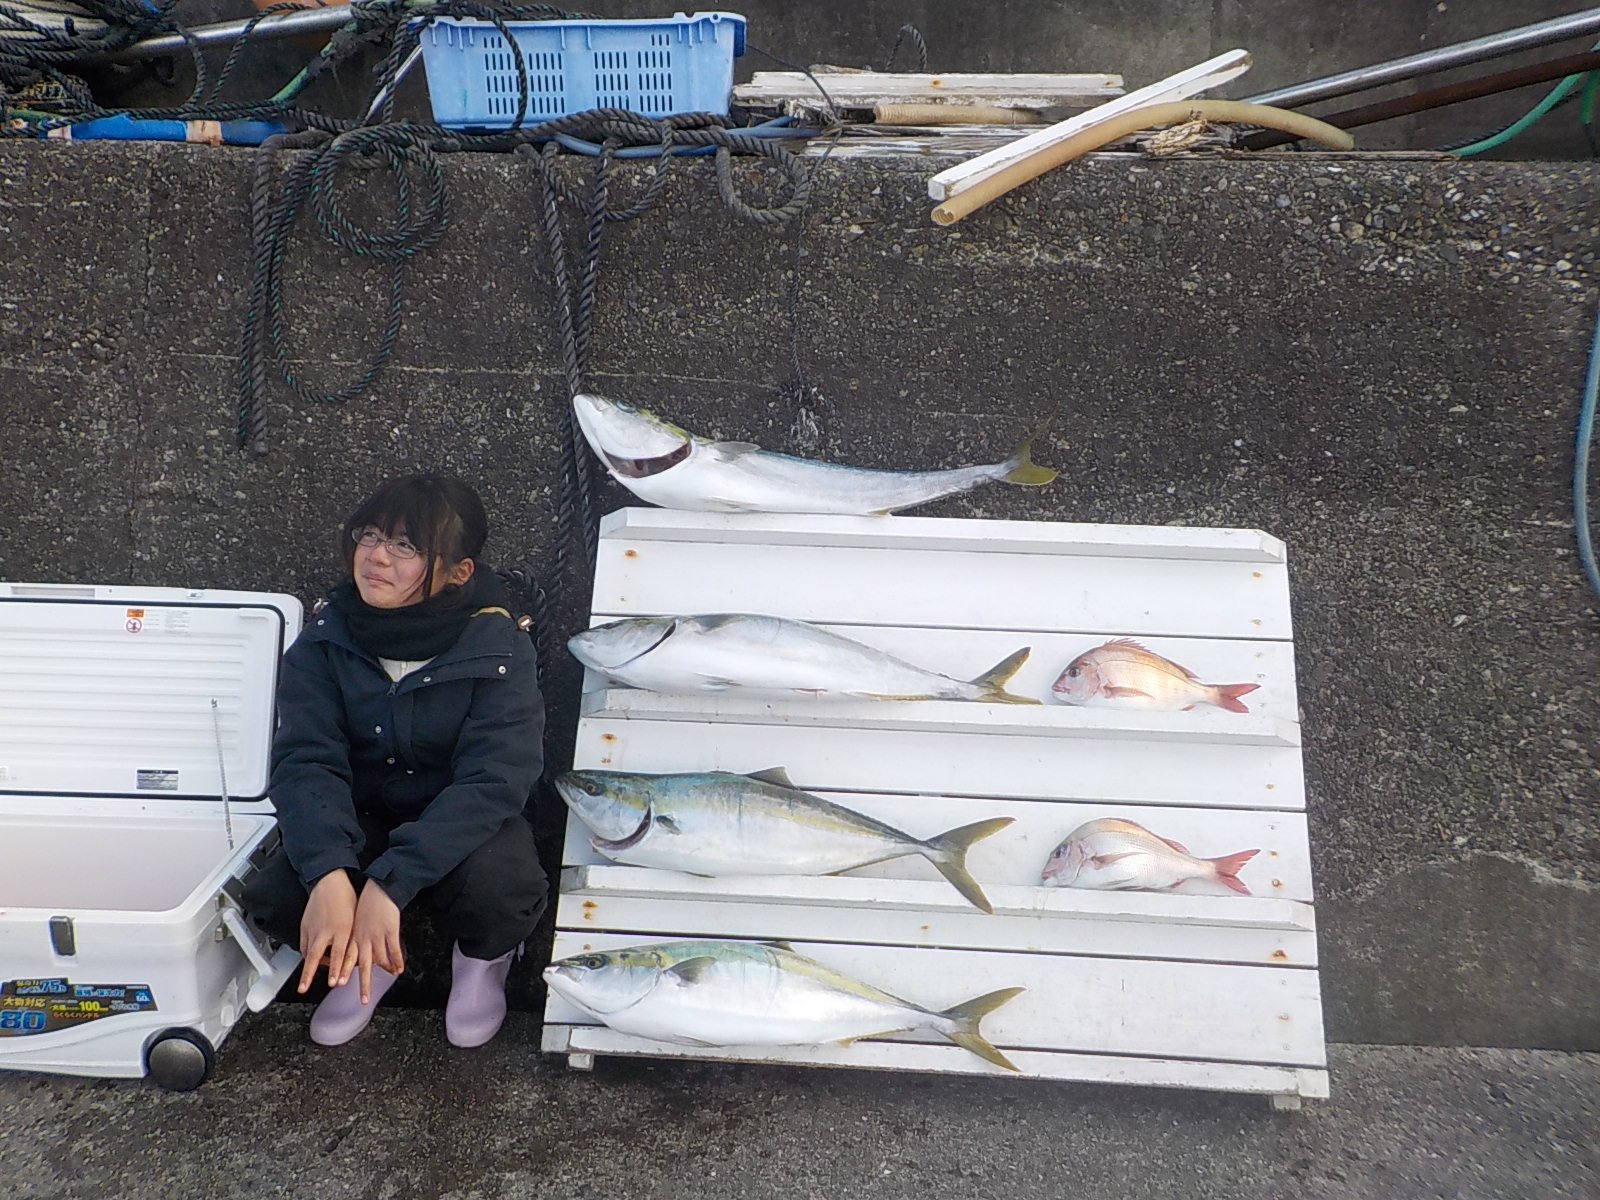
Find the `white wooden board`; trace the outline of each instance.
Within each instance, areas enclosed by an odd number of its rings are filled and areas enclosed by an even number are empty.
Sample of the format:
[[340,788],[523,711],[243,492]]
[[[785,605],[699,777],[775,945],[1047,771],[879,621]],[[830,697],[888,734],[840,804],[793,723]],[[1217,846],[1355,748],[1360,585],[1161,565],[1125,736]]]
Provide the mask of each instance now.
[[992,553],[1134,558],[1187,559],[1282,564],[1287,557],[1283,541],[1257,530],[894,516],[820,518],[795,514],[730,514],[674,511],[654,508],[624,508],[602,517],[601,538],[627,546],[642,542],[701,542],[742,545],[940,550],[974,554]]
[[983,796],[1141,804],[1303,810],[1304,784],[1300,752],[1294,747],[1165,742],[1130,738],[1023,737],[1007,734],[966,733],[959,736],[918,730],[719,723],[689,737],[681,723],[589,717],[580,722],[574,765],[585,768],[651,772],[753,769],[750,764],[783,765],[800,788]]
[[[850,1047],[829,1046],[797,1048],[693,1048],[628,1037],[601,1026],[545,1024],[541,1049],[587,1059],[594,1054],[721,1061],[757,1061],[776,1064],[1005,1077],[1006,1073],[954,1046],[860,1042]],[[1208,1089],[1276,1097],[1325,1098],[1329,1095],[1327,1070],[1014,1050],[1006,1052],[1026,1078],[1158,1087]]]
[[[913,1003],[938,1011],[999,988],[1022,986],[1028,990],[983,1019],[982,1032],[996,1047],[1187,1058],[1202,1042],[1216,1061],[1315,1067],[1325,1066],[1320,1003],[1315,971],[1286,967],[1267,967],[797,941],[793,950]],[[628,934],[557,931],[553,957],[675,939]],[[557,1024],[598,1023],[553,992],[545,1012]],[[934,1044],[944,1040],[929,1032],[913,1032],[894,1039]]]
[[[925,839],[963,824],[1004,816],[1013,817],[1013,824],[974,845],[967,857],[968,869],[981,886],[1000,885],[1032,889],[1051,853],[1069,833],[1085,822],[1110,816],[1137,821],[1160,835],[1185,844],[1197,856],[1216,857],[1249,848],[1260,851],[1238,874],[1256,896],[1310,902],[1313,893],[1304,814],[1286,812],[1045,802],[1023,803],[1008,799],[819,791],[815,794]],[[840,878],[940,880],[934,867],[918,855],[855,869]],[[575,866],[609,865],[611,861],[591,847],[588,830],[575,818],[568,823],[562,862]],[[1217,884],[1195,882],[1184,885],[1181,893],[1232,899],[1236,894]],[[783,764],[746,764],[746,772]],[[1092,898],[1107,895],[1078,889],[1073,894]]]
[[1286,567],[1280,564],[994,553],[964,565],[944,551],[687,543],[626,546],[602,539],[598,555],[592,611],[599,617],[728,612],[752,612],[838,625],[1103,632],[1108,636],[1150,637],[1287,638],[1290,631]]
[[[1002,814],[1015,823],[973,847],[967,862],[996,911],[974,909],[921,857],[906,857],[830,877],[703,877],[608,863],[571,820],[565,847],[556,954],[684,937],[776,938],[896,994],[939,1008],[1012,983],[1030,990],[985,1021],[985,1030],[1030,1076],[1208,1087],[1292,1097],[1327,1094],[1286,553],[1281,542],[1261,532],[937,519],[703,514],[627,508],[603,521],[592,623],[629,616],[718,612],[768,613],[806,620],[956,678],[973,678],[1024,644],[1034,649],[1010,690],[1042,699],[1069,660],[1115,636],[1132,636],[1211,683],[1257,682],[1242,715],[1202,705],[1188,712],[766,696],[737,691],[666,697],[588,678],[574,766],[630,772],[787,769],[796,785],[922,836]],[[1251,897],[1209,882],[1162,893],[1106,893],[1036,886],[1047,856],[1079,823],[1107,815],[1128,817],[1206,857],[1259,848],[1239,874]],[[585,1063],[596,1052],[1003,1075],[956,1046],[906,1037],[845,1047],[710,1049],[666,1046],[621,1036],[552,996],[545,1045]]]
[[[1000,946],[1027,952],[1278,966],[1316,966],[1315,920],[1307,904],[1262,899],[1093,893],[1002,886],[986,889],[995,912],[987,915],[968,904],[945,883],[832,878],[732,877],[710,880],[648,869],[611,866],[566,869],[557,919],[560,927],[658,935],[798,940],[847,940],[870,945],[933,946],[983,950]],[[841,915],[849,916],[848,934],[841,934]]]

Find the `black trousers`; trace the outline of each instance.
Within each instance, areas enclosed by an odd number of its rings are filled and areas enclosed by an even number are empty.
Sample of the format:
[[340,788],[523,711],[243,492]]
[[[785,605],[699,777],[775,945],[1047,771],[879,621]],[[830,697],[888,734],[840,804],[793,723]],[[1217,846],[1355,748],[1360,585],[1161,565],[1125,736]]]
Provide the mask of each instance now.
[[[437,883],[419,892],[416,902],[430,909],[443,932],[460,944],[463,954],[478,959],[493,959],[516,947],[531,934],[547,904],[548,880],[537,855],[531,827],[521,816],[508,819],[494,835]],[[309,897],[281,844],[245,887],[241,901],[252,922],[280,942],[299,945],[301,919]],[[391,827],[364,813],[360,818],[366,841],[357,858],[364,868],[387,849]],[[364,877],[351,877],[359,894]]]

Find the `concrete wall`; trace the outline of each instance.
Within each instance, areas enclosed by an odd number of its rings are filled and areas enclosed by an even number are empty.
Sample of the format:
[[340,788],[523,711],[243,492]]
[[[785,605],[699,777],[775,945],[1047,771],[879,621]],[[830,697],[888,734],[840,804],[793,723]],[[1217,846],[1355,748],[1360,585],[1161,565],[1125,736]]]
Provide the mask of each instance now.
[[[742,226],[721,209],[705,163],[680,172],[661,211],[608,230],[593,362],[605,389],[656,406],[699,432],[795,450],[788,269],[798,262],[800,349],[806,379],[820,389],[818,454],[868,465],[941,465],[996,456],[1051,407],[1063,410],[1038,456],[1063,470],[1052,488],[989,490],[923,510],[934,515],[1261,527],[1291,546],[1329,1036],[1342,1040],[1600,1049],[1600,776],[1594,756],[1600,656],[1595,607],[1571,553],[1570,445],[1591,323],[1600,211],[1588,166],[1324,159],[1306,155],[1245,161],[1094,158],[1048,177],[948,231],[927,221],[926,158],[828,164],[802,229]],[[548,261],[534,233],[533,180],[508,158],[454,158],[445,165],[457,212],[447,237],[411,271],[399,355],[370,398],[339,408],[300,406],[274,391],[268,456],[244,459],[232,449],[234,356],[247,277],[247,153],[164,146],[0,144],[0,415],[9,438],[0,483],[0,578],[291,589],[309,601],[334,576],[330,532],[354,500],[386,473],[439,465],[480,481],[495,522],[495,561],[541,563],[551,527],[555,423],[563,397],[551,328]],[[294,354],[312,380],[341,384],[369,350],[380,321],[383,275],[302,232],[287,271]],[[570,728],[575,674],[564,665],[553,684],[558,720]],[[346,187],[389,205],[382,173],[352,173]]]

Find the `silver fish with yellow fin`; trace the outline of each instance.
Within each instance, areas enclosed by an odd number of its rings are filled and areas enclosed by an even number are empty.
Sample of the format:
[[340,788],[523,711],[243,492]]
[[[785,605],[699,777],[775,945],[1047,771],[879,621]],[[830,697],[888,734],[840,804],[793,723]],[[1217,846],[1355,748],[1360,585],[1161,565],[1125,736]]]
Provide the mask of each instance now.
[[602,624],[573,636],[566,644],[580,662],[619,683],[664,694],[718,692],[738,688],[756,692],[910,700],[939,699],[1037,705],[1040,701],[1006,691],[1004,685],[1024,663],[1030,651],[1024,646],[973,680],[960,680],[915,666],[886,653],[805,622],[759,614],[704,614],[687,616],[629,618]]
[[642,500],[671,509],[719,512],[818,513],[866,515],[886,514],[998,481],[1025,486],[1040,486],[1051,482],[1058,473],[1031,461],[1031,434],[1002,462],[937,470],[877,470],[812,460],[765,451],[747,442],[706,442],[645,410],[592,394],[574,395],[574,413],[588,443],[614,479]]
[[1013,1072],[1019,1069],[980,1033],[981,1018],[1024,991],[1020,986],[997,990],[942,1011],[930,1010],[876,988],[795,952],[787,943],[689,939],[573,955],[551,964],[542,975],[552,991],[619,1032],[656,1041],[695,1046],[778,1046],[841,1043],[923,1029],[938,1034],[990,1062]]
[[1012,824],[1014,817],[1000,817],[969,824],[923,840],[866,815],[796,789],[781,767],[747,776],[725,772],[662,774],[577,770],[562,774],[554,784],[569,807],[592,832],[592,847],[616,863],[682,871],[707,876],[744,875],[825,875],[909,855],[924,856],[971,904],[988,913],[994,909],[964,863],[972,844]]

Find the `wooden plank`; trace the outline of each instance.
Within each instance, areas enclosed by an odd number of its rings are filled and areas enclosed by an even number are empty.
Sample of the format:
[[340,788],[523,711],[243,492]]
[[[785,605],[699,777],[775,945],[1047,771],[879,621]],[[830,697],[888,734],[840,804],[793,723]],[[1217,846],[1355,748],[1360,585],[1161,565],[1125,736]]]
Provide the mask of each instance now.
[[1287,568],[1281,565],[1129,558],[991,554],[974,563],[939,551],[676,543],[631,547],[608,539],[599,544],[593,610],[597,617],[728,612],[760,613],[833,624],[1021,630],[1104,630],[1131,637],[1207,637],[1241,639],[1291,638]]
[[628,506],[604,515],[600,527],[602,540],[617,538],[632,544],[643,541],[704,542],[744,545],[946,550],[980,553],[1034,554],[1101,557],[1168,558],[1281,564],[1287,560],[1283,541],[1259,530],[1174,526],[1154,526],[895,516],[866,517],[795,514],[720,514]]
[[[635,933],[650,937],[733,937],[797,941],[846,939],[855,943],[1299,967],[1317,965],[1314,920],[1307,905],[1239,897],[1236,905],[1217,897],[1188,897],[1191,920],[1179,920],[1148,903],[1173,897],[1135,895],[1125,904],[1107,894],[990,888],[995,914],[985,914],[966,904],[945,884],[847,878],[790,879],[771,877],[708,880],[640,867],[569,867],[557,915],[560,929]],[[1193,901],[1207,901],[1210,911],[1196,912]],[[1032,912],[1025,905],[1032,899],[1042,906]],[[1095,916],[1095,907],[1112,915]]]
[[1007,146],[984,154],[934,175],[928,183],[928,195],[935,200],[948,199],[1036,152],[1065,140],[1084,130],[1139,108],[1155,104],[1183,100],[1228,82],[1250,69],[1251,57],[1246,51],[1232,50],[1045,129],[1016,140]]
[[[1161,1057],[1200,1057],[1222,1061],[1314,1067],[1325,1067],[1320,999],[1316,971],[1293,968],[1155,961],[891,946],[886,947],[803,941],[794,943],[795,951],[926,1008],[941,1010],[1001,987],[1020,986],[1029,989],[984,1019],[983,1032],[996,1046]],[[638,934],[557,931],[553,957],[666,940]],[[552,991],[545,1019],[558,1024],[592,1023],[587,1015]],[[902,1039],[932,1043],[943,1039],[919,1032]]]
[[[946,883],[825,876],[743,876],[707,877],[643,867],[595,865],[570,868],[563,873],[563,890],[572,894],[675,898],[694,897],[738,903],[892,909],[922,913],[953,912],[966,916],[976,911]],[[986,890],[995,912],[984,916],[1024,916],[1058,920],[1161,921],[1175,925],[1309,931],[1315,928],[1311,905],[1276,898],[1163,893],[1111,892],[1032,886],[994,885]],[[996,940],[990,947],[1003,949],[1008,943]]]
[[1020,73],[1014,74],[835,71],[791,72],[761,71],[733,89],[733,103],[757,107],[777,107],[793,101],[812,109],[826,106],[828,99],[838,108],[870,108],[880,101],[981,102],[1007,107],[1036,108],[1096,105],[1124,94],[1122,76],[1098,72],[1070,73]]
[[[882,1042],[858,1042],[853,1047],[775,1048],[748,1049],[680,1046],[629,1037],[601,1025],[544,1025],[541,1048],[547,1053],[619,1056],[817,1066],[1014,1078],[1011,1074],[956,1047]],[[1028,1079],[1209,1090],[1273,1096],[1328,1097],[1328,1076],[1325,1070],[1153,1058],[1008,1050],[1008,1055]]]
[[[723,693],[665,694],[638,689],[598,687],[584,692],[583,715],[621,720],[648,720],[697,723],[809,724],[827,727],[846,725],[859,729],[907,729],[955,735],[978,731],[986,734],[1083,738],[1134,737],[1147,741],[1258,746],[1299,746],[1298,726],[1263,714],[1231,714],[1198,709],[1181,713],[1121,711],[1039,704],[1034,706],[948,701],[894,701],[806,696],[768,698],[736,688]],[[601,681],[591,674],[586,677],[586,688]]]
[[660,940],[666,930],[671,936],[800,940],[827,935],[846,919],[854,936],[876,945],[935,946],[962,949],[1308,968],[1319,963],[1314,932],[1222,926],[1194,927],[1160,922],[1065,920],[1042,917],[992,916],[975,911],[932,913],[909,910],[837,909],[799,905],[776,907],[725,901],[600,895],[575,895],[561,899],[557,927],[571,931],[593,929],[635,933],[643,940]]
[[799,788],[962,795],[1087,802],[1303,811],[1305,800],[1301,753],[1294,747],[1255,747],[1122,739],[1091,739],[966,733],[957,742],[948,735],[911,730],[874,730],[794,725],[708,724],[689,737],[680,723],[587,718],[580,723],[574,761],[576,767],[655,772],[722,770],[747,771],[782,763]]
[[[1212,857],[1254,848],[1260,851],[1239,873],[1255,896],[1309,902],[1313,894],[1304,813],[1245,810],[1063,803],[923,795],[915,796],[834,791],[815,793],[925,839],[966,823],[1008,815],[1014,823],[976,844],[967,856],[968,869],[982,886],[1034,887],[1050,855],[1067,834],[1086,821],[1107,817],[1128,818],[1189,847],[1196,855]],[[837,879],[887,879],[940,880],[933,866],[920,856],[909,856],[855,869]],[[568,866],[610,865],[610,861],[591,847],[587,829],[577,819],[568,819],[562,862]],[[1236,899],[1236,895],[1218,883],[1185,883],[1179,894]],[[774,762],[748,763],[747,772],[772,767]],[[1107,895],[1074,888],[1074,895]]]

